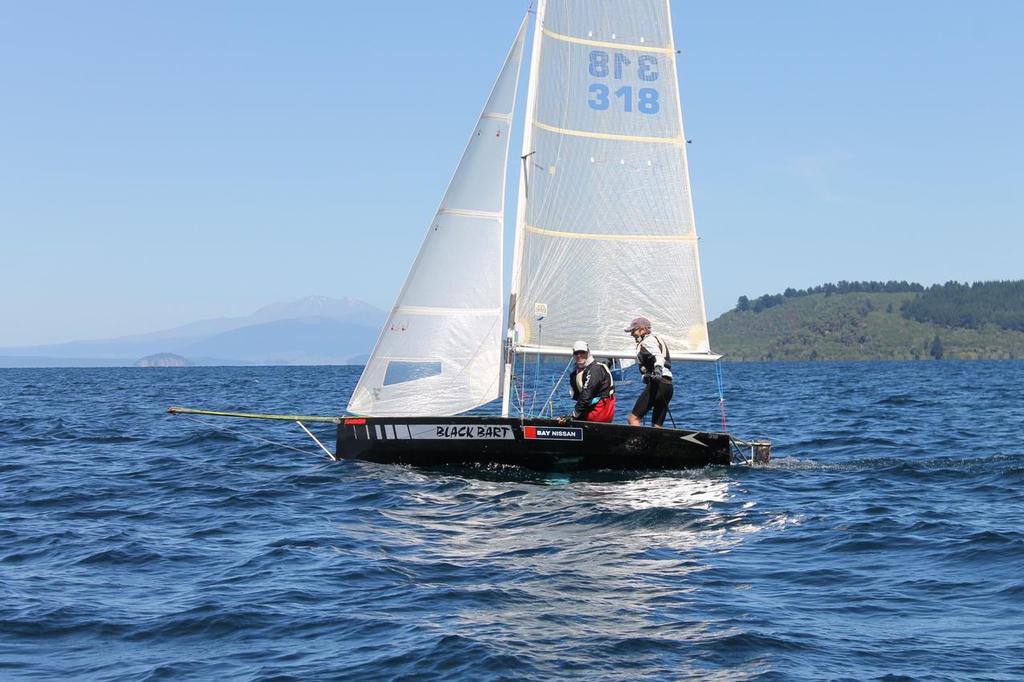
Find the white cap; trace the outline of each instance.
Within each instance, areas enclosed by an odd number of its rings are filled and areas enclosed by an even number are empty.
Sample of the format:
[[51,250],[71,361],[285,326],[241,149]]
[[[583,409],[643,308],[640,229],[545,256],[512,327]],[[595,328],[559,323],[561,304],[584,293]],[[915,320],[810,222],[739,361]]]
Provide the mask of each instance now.
[[581,351],[585,351],[589,353],[589,346],[586,342],[582,340],[577,340],[573,345],[572,349],[574,353]]

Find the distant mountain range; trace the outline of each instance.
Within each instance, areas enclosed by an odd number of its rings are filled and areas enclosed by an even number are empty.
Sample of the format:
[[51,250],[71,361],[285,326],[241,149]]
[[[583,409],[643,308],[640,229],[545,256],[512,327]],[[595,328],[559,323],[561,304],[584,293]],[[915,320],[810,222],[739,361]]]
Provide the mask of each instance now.
[[[857,360],[959,358],[1024,358],[1024,280],[1006,282],[950,283],[929,287],[907,282],[842,282],[750,299],[741,296],[736,307],[708,324],[713,349],[731,360]],[[312,296],[291,302],[268,305],[248,316],[204,320],[148,334],[29,347],[0,348],[0,367],[135,366],[364,364],[388,314],[358,299]]]
[[195,365],[359,364],[365,361],[387,316],[385,312],[358,299],[311,296],[293,302],[268,304],[249,316],[202,320],[167,330],[103,340],[75,341],[65,343],[26,347],[0,348],[0,367],[91,366],[132,366],[145,357],[163,354],[175,354]]

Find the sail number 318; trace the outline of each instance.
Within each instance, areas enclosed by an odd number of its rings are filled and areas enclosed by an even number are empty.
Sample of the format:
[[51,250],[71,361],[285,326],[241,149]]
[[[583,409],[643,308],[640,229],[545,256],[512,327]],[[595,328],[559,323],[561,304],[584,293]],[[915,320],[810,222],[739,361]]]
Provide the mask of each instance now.
[[[624,112],[631,113],[634,109],[644,114],[657,114],[660,108],[657,89],[650,87],[638,88],[634,99],[634,88],[629,85],[624,85],[613,91],[604,83],[593,83],[588,88],[590,108],[600,111],[609,110],[614,97],[617,104],[620,100]],[[596,78],[606,78],[611,76],[616,80],[621,80],[628,67],[633,66],[633,62],[626,54],[614,53],[614,58],[606,51],[594,50],[589,54],[589,74]],[[658,80],[659,74],[655,69],[657,65],[657,58],[652,55],[640,55],[636,60],[636,75],[641,81],[652,82]]]

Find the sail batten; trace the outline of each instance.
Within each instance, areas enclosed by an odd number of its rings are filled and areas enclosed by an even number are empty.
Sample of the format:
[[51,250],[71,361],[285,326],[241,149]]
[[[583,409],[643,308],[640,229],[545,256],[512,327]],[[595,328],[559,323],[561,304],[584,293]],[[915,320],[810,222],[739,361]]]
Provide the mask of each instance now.
[[471,209],[449,207],[445,207],[438,210],[438,215],[459,215],[469,217],[481,218],[499,221],[503,219],[503,213],[499,211],[487,211]]
[[682,241],[692,242],[697,240],[696,234],[644,234],[640,233],[620,234],[605,234],[592,232],[557,230],[551,230],[530,225],[526,225],[524,229],[535,234],[567,239],[582,239],[612,241]]
[[424,315],[447,316],[493,316],[501,313],[501,308],[461,308],[429,306],[402,306],[395,308],[393,315]]
[[627,142],[666,144],[680,146],[685,143],[682,137],[662,137],[640,136],[598,132],[585,130],[562,128],[534,121],[535,126],[546,131],[562,135]]
[[658,47],[653,45],[639,44],[632,44],[617,42],[595,40],[588,38],[579,38],[561,34],[544,27],[543,32],[545,36],[565,42],[614,49],[640,51],[651,53],[674,54],[676,49],[672,46],[664,47]]

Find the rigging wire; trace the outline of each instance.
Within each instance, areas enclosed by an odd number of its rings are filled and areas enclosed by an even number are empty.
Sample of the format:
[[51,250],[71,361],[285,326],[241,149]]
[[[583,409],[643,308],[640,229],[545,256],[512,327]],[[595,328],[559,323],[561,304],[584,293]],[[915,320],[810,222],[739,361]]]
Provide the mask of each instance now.
[[[537,352],[535,367],[535,375],[533,383],[533,390],[531,398],[531,403],[530,410],[531,416],[535,415],[534,409],[536,402],[536,397],[539,391],[538,383],[540,378],[541,370],[541,354]],[[538,345],[541,345],[542,335],[542,323],[538,320]],[[525,358],[524,360],[524,367],[525,365]],[[541,409],[543,410],[543,405]]]
[[[319,457],[321,453],[315,453],[279,442],[266,439],[256,435],[239,431],[233,429],[208,422],[204,420],[193,417],[187,414],[178,414],[180,416],[213,429],[234,434],[242,437],[254,439],[274,446],[281,447],[307,455],[314,454]],[[337,457],[331,456],[331,459],[336,461]]]
[[513,374],[511,384],[514,390],[513,396],[515,399],[515,406],[518,410],[521,422],[523,418],[524,405],[522,381],[522,377],[517,371],[518,356],[513,354],[512,369]]
[[515,377],[513,377],[512,387],[513,389],[513,396],[515,400],[514,407],[518,409],[521,422],[523,419],[523,400],[519,384],[515,381]]
[[[558,380],[554,385],[546,401],[549,408],[550,416],[554,419],[553,398],[561,383],[571,366],[575,363],[575,359],[571,359],[560,375]],[[541,411],[539,416],[543,416],[543,405]]]
[[527,359],[524,353],[522,357],[522,373],[519,387],[520,419],[521,423],[524,422],[527,417],[526,410],[526,401],[527,397],[525,389],[527,378]]
[[721,359],[715,361],[715,365],[717,384],[719,396],[720,415],[722,431],[728,433],[726,408],[724,394],[724,379]]

